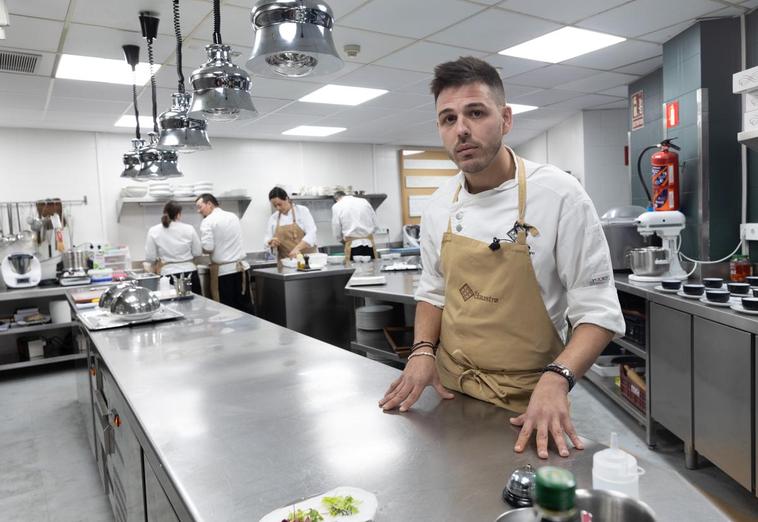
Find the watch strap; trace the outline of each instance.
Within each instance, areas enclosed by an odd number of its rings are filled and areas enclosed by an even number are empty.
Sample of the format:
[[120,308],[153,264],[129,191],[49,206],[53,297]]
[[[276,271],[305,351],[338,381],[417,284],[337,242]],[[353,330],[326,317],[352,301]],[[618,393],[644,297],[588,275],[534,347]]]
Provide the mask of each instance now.
[[573,372],[567,367],[559,363],[549,363],[543,370],[543,372],[551,372],[556,373],[562,376],[567,380],[569,387],[570,392],[576,383],[576,378]]

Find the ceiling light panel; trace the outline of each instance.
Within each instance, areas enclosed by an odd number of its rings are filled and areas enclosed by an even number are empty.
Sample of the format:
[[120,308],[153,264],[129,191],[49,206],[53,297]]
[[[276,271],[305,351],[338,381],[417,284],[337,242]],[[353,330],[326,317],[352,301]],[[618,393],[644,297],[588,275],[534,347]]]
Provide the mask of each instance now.
[[299,99],[300,102],[356,106],[383,95],[387,93],[387,90],[329,84]]
[[[55,75],[58,78],[116,84],[131,85],[133,80],[133,73],[123,60],[109,59],[74,55],[62,54]],[[145,63],[138,63],[136,70],[136,84],[142,86],[150,79],[149,65]],[[157,63],[153,69],[157,72],[161,67]]]
[[299,136],[322,137],[330,136],[347,130],[343,127],[332,127],[312,126],[302,125],[282,132],[283,135]]
[[512,47],[499,51],[499,54],[514,57],[552,63],[558,63],[625,41],[625,38],[574,27],[565,27]]
[[513,115],[532,111],[538,109],[539,107],[531,105],[510,103],[506,104],[511,108]]
[[[135,128],[135,118],[133,114],[125,114],[120,117],[114,124],[115,127]],[[153,129],[153,121],[151,116],[140,116],[139,119],[141,131],[142,130],[148,131]]]

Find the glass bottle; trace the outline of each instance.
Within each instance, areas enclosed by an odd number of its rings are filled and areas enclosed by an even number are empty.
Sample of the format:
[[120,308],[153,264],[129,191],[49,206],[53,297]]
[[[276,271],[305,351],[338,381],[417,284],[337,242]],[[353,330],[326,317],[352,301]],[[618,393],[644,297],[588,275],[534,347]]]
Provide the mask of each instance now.
[[747,256],[743,255],[734,255],[730,261],[730,280],[736,282],[746,282],[746,277],[752,275],[752,268]]
[[538,468],[535,479],[535,485],[534,508],[537,520],[541,522],[576,522],[580,520],[579,513],[575,505],[575,496],[576,484],[573,474],[566,469],[550,466]]

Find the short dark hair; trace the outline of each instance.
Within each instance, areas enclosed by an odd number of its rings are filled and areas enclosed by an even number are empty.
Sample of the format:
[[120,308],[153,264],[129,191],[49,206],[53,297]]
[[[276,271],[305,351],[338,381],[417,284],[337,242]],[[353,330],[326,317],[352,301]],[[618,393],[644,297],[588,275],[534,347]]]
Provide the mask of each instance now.
[[430,84],[430,88],[436,102],[441,92],[445,89],[451,87],[458,87],[474,83],[482,83],[488,86],[498,104],[505,105],[505,92],[502,81],[495,68],[485,61],[478,58],[468,56],[460,58],[454,61],[447,62],[437,65],[434,70],[434,77]]
[[161,222],[164,228],[168,228],[171,222],[176,220],[177,216],[182,213],[182,208],[180,204],[172,200],[166,203],[163,209],[163,213],[161,218]]
[[201,200],[205,203],[211,203],[216,207],[220,206],[218,201],[215,196],[210,193],[203,193],[198,196],[195,201]]
[[338,199],[345,196],[346,194],[345,192],[341,190],[336,190],[333,195],[334,199]]
[[271,189],[268,196],[269,200],[276,198],[283,200],[287,200],[289,197],[286,191],[282,188],[277,186]]

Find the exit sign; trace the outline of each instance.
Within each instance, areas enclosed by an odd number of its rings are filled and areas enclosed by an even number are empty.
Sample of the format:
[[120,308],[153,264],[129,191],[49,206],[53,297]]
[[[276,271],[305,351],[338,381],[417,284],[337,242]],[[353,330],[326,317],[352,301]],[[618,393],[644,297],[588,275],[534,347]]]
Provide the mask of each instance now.
[[672,128],[678,126],[679,122],[679,104],[678,100],[671,102],[665,104],[666,128]]

